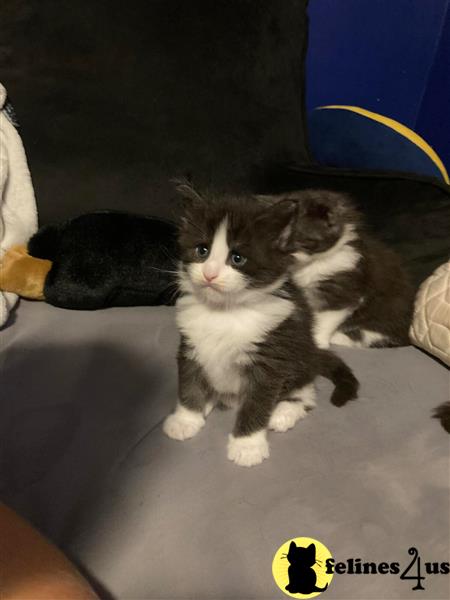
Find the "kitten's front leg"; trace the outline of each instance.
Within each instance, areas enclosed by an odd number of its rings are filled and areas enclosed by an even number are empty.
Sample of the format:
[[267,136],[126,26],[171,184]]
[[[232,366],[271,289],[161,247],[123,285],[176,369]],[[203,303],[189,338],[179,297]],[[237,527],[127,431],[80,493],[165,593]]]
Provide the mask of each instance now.
[[239,410],[233,432],[229,437],[228,448],[228,458],[238,465],[249,467],[259,464],[265,459],[269,457],[269,445],[267,441],[266,433],[276,393],[267,381],[267,385],[251,385]]
[[213,405],[208,400],[210,396],[210,390],[201,368],[195,361],[187,357],[185,353],[185,349],[182,344],[179,351],[178,360],[179,388],[179,400],[174,412],[165,419],[163,426],[163,430],[170,438],[182,441],[193,437],[201,430],[205,423],[205,418],[212,409]]

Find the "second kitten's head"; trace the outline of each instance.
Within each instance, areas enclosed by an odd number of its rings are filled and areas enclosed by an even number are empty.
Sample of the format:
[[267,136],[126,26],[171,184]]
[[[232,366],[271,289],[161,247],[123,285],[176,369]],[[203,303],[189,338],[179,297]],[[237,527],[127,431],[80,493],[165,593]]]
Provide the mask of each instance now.
[[261,196],[260,200],[268,205],[276,204],[283,200],[290,200],[298,203],[298,208],[293,236],[293,243],[295,247],[295,252],[306,256],[325,252],[333,246],[345,235],[349,238],[356,237],[354,233],[360,224],[360,216],[353,206],[349,198],[345,195],[337,192],[326,190],[317,190],[311,189],[291,192],[275,196]]
[[251,301],[262,293],[270,293],[282,287],[291,264],[293,224],[296,218],[297,203],[289,200],[280,202],[268,207],[263,205],[251,196],[243,196],[200,194],[188,183],[180,183],[177,188],[184,198],[184,214],[180,228],[179,241],[181,255],[180,282],[182,291],[195,294],[199,300],[212,305],[225,306]]

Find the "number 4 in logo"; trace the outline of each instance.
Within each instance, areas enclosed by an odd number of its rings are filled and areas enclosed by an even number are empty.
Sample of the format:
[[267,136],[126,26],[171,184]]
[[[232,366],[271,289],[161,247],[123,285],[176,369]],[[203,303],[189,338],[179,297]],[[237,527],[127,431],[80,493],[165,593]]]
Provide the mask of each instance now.
[[[411,589],[414,590],[423,590],[425,589],[420,582],[426,578],[421,575],[421,559],[419,555],[418,550],[414,547],[410,547],[408,552],[413,558],[411,562],[400,576],[401,580],[416,580],[417,582],[416,586]],[[407,575],[413,567],[416,562],[417,564],[417,575]]]

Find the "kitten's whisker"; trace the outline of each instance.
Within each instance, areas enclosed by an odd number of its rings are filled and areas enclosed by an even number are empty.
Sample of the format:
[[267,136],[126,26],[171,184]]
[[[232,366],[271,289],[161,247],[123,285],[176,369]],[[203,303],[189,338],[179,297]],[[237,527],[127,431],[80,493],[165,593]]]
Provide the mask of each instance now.
[[163,273],[174,274],[178,274],[178,271],[167,270],[165,269],[160,269],[156,267],[148,266],[147,268]]
[[174,302],[173,301],[180,292],[181,291],[179,285],[178,281],[172,281],[166,286],[165,290],[169,295],[167,301],[172,304]]
[[171,282],[171,283],[167,285],[167,290],[172,289],[175,291],[179,290],[179,286],[178,282]]
[[169,261],[170,262],[174,263],[174,267],[175,266],[177,262],[177,258],[171,253],[170,254],[168,250],[166,247],[162,246],[160,249]]
[[178,295],[180,291],[178,288],[175,288],[172,292],[169,298],[169,302],[171,303],[175,300]]

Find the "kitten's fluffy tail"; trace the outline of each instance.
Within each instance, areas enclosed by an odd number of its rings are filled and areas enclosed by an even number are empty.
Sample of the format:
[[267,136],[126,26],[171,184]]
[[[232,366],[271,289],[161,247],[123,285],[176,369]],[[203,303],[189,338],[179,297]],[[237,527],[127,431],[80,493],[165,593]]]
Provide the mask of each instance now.
[[330,351],[320,350],[321,355],[320,374],[329,379],[334,383],[335,387],[330,399],[331,403],[338,407],[342,406],[348,402],[357,398],[359,386],[359,383],[352,371],[337,355]]

